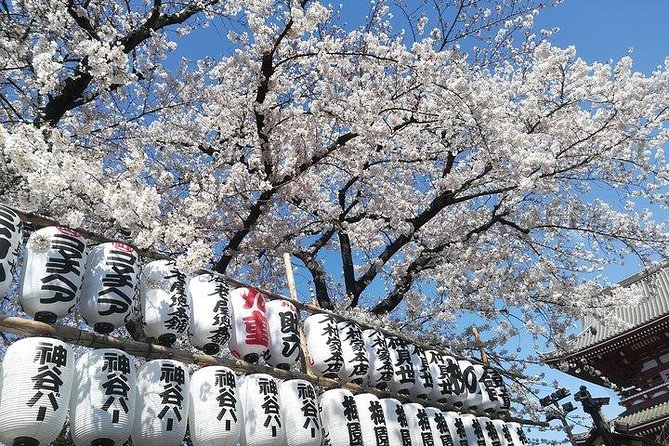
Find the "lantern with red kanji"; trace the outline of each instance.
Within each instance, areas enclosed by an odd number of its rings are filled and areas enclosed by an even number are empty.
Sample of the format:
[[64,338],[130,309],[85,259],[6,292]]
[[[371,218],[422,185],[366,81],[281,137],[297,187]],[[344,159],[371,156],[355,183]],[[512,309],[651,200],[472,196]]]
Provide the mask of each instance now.
[[58,318],[67,314],[76,304],[79,298],[85,262],[86,250],[86,243],[79,233],[71,229],[63,227],[45,227],[31,234],[26,245],[19,301],[24,311],[34,316],[36,320],[53,324]]
[[231,335],[229,342],[229,349],[235,357],[254,363],[264,355],[269,345],[269,329],[265,311],[266,307],[264,296],[258,290],[251,288],[238,288],[229,293],[232,320]]

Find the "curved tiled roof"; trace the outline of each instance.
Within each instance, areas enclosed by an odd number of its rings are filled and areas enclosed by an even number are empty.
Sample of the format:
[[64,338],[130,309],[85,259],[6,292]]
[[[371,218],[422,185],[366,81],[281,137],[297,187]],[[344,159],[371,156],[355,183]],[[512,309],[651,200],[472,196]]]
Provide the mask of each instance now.
[[568,352],[576,352],[600,343],[615,336],[643,325],[655,319],[669,314],[669,267],[666,266],[653,272],[646,272],[635,275],[621,282],[620,286],[627,287],[638,284],[642,294],[640,303],[614,308],[611,312],[614,320],[618,319],[621,323],[602,323],[594,317],[588,316],[583,319],[583,331],[568,346]]
[[669,401],[667,401],[637,412],[622,416],[615,419],[616,422],[626,424],[631,428],[652,422],[669,416]]

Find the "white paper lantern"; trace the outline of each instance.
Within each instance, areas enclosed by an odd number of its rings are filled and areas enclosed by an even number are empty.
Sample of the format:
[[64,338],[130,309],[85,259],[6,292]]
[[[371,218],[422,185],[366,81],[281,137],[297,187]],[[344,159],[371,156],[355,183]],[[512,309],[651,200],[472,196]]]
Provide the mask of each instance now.
[[189,397],[188,393],[189,383],[188,370],[184,364],[175,360],[163,359],[157,359],[145,363],[138,372],[138,396],[132,432],[132,441],[134,446],[179,446],[185,437],[189,410]]
[[354,397],[359,417],[362,433],[364,446],[388,446],[389,441],[383,408],[378,397],[369,393],[358,394]]
[[208,366],[200,369],[191,375],[189,390],[190,405],[189,410],[189,426],[190,438],[194,446],[236,446],[240,438],[243,421],[242,409],[237,384],[237,377],[231,369],[221,366]]
[[389,351],[387,347],[385,337],[380,331],[372,329],[363,330],[363,338],[369,362],[368,380],[369,385],[381,389],[386,389],[393,376],[393,369]]
[[86,265],[83,276],[79,309],[80,313],[89,326],[93,327],[97,332],[107,334],[126,322],[131,310],[138,283],[139,263],[136,251],[128,245],[118,242],[101,243],[90,249],[86,259]]
[[478,417],[478,421],[483,433],[486,446],[502,446],[502,439],[499,435],[495,426],[495,425],[491,419],[487,417]]
[[453,446],[453,439],[451,435],[444,415],[440,410],[430,407],[426,407],[425,410],[427,414],[435,446]]
[[408,422],[404,410],[403,406],[398,400],[391,398],[382,398],[380,400],[384,413],[386,422],[386,426],[388,434],[388,446],[412,446]]
[[329,378],[337,378],[339,370],[342,368],[343,362],[341,344],[338,333],[337,324],[333,317],[325,314],[314,314],[309,316],[305,319],[303,327],[308,351],[308,360],[310,368],[316,375]]
[[267,446],[282,445],[285,437],[284,428],[284,422],[281,417],[281,408],[277,383],[270,375],[258,373],[247,375],[241,379],[241,384],[239,390],[244,419],[240,444],[244,446]]
[[432,394],[434,386],[434,381],[431,374],[428,360],[424,350],[420,347],[413,345],[411,347],[411,356],[412,366],[414,370],[415,382],[414,386],[410,390],[410,394],[420,399],[427,399]]
[[319,409],[323,430],[323,444],[329,446],[364,446],[361,427],[357,408],[353,394],[349,390],[338,388],[323,392],[319,400]]
[[411,389],[415,383],[415,375],[413,365],[411,359],[410,345],[403,340],[396,337],[386,337],[386,343],[388,347],[393,367],[393,377],[390,383],[390,388],[392,392],[403,394],[409,394]]
[[513,439],[509,429],[506,422],[502,420],[498,419],[493,419],[492,422],[496,430],[498,438],[500,439],[500,446],[513,446]]
[[474,364],[464,360],[463,363],[469,363],[460,366],[463,371],[463,379],[467,393],[467,397],[463,402],[463,408],[471,412],[478,411],[481,404],[488,406],[490,402],[487,394],[482,387],[481,382],[484,372],[483,366],[479,364]]
[[428,415],[424,407],[417,403],[407,403],[403,405],[411,435],[412,445],[415,446],[431,446],[435,444]]
[[487,415],[495,415],[507,411],[510,407],[510,398],[507,391],[501,374],[492,368],[481,366],[483,370],[479,383],[483,397],[483,401],[478,408],[479,411]]
[[445,419],[451,436],[453,440],[454,445],[468,445],[468,441],[464,423],[459,413],[454,412],[450,411],[442,412]]
[[428,394],[428,398],[432,401],[439,402],[444,404],[451,398],[452,392],[452,387],[450,381],[449,363],[447,355],[444,354],[435,350],[426,350],[425,355],[427,360],[430,373],[433,383],[432,391]]
[[19,216],[12,210],[0,204],[0,298],[5,297],[11,285],[14,271],[16,269],[20,243],[22,238],[22,222]]
[[131,357],[119,349],[99,349],[83,353],[76,362],[75,378],[70,401],[70,428],[73,441],[76,446],[108,446],[121,445],[130,437],[135,416],[137,384],[136,371]]
[[292,379],[279,384],[279,398],[281,405],[281,409],[282,419],[284,423],[285,441],[286,446],[320,446],[322,438],[321,427],[318,411],[318,405],[314,388],[308,381],[297,379]]
[[516,422],[507,422],[507,427],[509,431],[512,441],[510,444],[514,446],[527,446],[529,443],[527,438],[520,424]]
[[8,445],[14,443],[35,446],[39,444],[45,445],[55,440],[61,432],[66,419],[74,376],[75,367],[73,353],[70,346],[59,340],[42,337],[32,337],[17,341],[6,350],[2,370],[2,389],[0,395],[0,441]]
[[351,382],[360,385],[366,384],[369,367],[369,363],[361,330],[358,325],[353,322],[347,321],[341,321],[337,325],[342,352],[343,365],[339,372],[339,377],[342,382]]
[[175,262],[170,260],[156,260],[145,265],[142,271],[139,289],[140,293],[141,312],[144,324],[144,331],[148,336],[156,338],[162,345],[171,346],[177,338],[187,333],[190,316],[190,305],[185,283],[185,276],[177,270]]
[[449,365],[450,381],[452,386],[453,394],[449,400],[449,404],[459,408],[463,407],[467,402],[467,407],[475,407],[476,393],[478,389],[478,380],[471,362],[467,360],[458,360],[456,364]]
[[265,354],[269,345],[269,330],[265,310],[265,300],[263,295],[258,291],[252,288],[239,288],[232,291],[229,295],[232,322],[229,346],[231,353],[236,357],[254,363]]
[[290,302],[285,300],[278,299],[266,302],[266,313],[269,330],[269,347],[265,355],[266,362],[274,367],[287,370],[299,360],[300,348],[299,321],[299,314],[294,305]]
[[483,446],[489,446],[489,443],[486,442],[486,438],[483,431],[483,428],[480,423],[476,416],[469,414],[461,414],[458,419],[461,420],[467,440],[470,445]]
[[207,354],[213,355],[219,352],[221,347],[229,341],[231,328],[229,303],[228,299],[229,289],[224,281],[210,274],[202,274],[191,278],[188,283],[188,289],[191,307],[191,318],[189,330],[190,341],[192,345]]
[[85,254],[86,244],[84,240],[76,231],[62,227],[46,227],[34,232],[29,238],[25,251],[20,297],[20,304],[25,312],[34,316],[36,320],[51,323],[55,322],[57,318],[65,315],[75,306],[79,298],[81,282],[85,263]]

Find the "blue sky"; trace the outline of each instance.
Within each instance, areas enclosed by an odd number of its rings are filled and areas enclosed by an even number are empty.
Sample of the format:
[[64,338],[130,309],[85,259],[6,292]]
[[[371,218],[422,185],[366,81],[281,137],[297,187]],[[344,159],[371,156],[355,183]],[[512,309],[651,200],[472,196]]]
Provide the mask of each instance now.
[[[616,60],[629,54],[634,59],[634,69],[648,74],[659,65],[663,65],[665,57],[669,56],[669,0],[565,0],[562,5],[544,10],[536,21],[537,29],[559,27],[560,31],[549,39],[554,45],[562,47],[575,45],[578,56],[589,62]],[[206,55],[215,58],[225,53],[224,35],[228,32],[222,22],[218,21],[211,28],[197,31],[180,43],[177,54],[193,60]],[[351,11],[343,15],[351,25],[359,24],[368,9],[369,1],[356,0],[344,3],[344,10]],[[631,258],[626,264],[607,269],[607,274],[611,282],[616,282],[638,271],[639,264]],[[544,369],[550,379],[557,379],[561,384],[575,391],[582,382],[562,373]],[[616,395],[606,389],[590,385],[590,389],[595,396],[611,396],[613,401],[617,400]],[[308,295],[308,285],[305,277],[298,270],[297,277],[301,296]],[[614,403],[604,409],[607,416],[613,416],[623,409]],[[420,0],[406,0],[410,3]]]

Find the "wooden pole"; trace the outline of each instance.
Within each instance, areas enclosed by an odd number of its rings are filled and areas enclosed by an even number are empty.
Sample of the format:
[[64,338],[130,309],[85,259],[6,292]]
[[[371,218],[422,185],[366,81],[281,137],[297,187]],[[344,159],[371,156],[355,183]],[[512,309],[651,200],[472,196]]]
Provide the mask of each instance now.
[[[308,361],[308,354],[307,345],[303,330],[302,325],[298,324],[299,337],[300,341],[300,353],[299,351],[300,368],[302,372],[310,376],[315,376],[310,369]],[[291,257],[290,253],[284,253],[283,257],[289,291],[291,298],[294,302],[299,302],[295,283]]]
[[479,332],[476,326],[472,324],[471,331],[474,337],[475,345],[480,351],[481,359],[482,364],[489,368],[489,360],[486,352],[485,351],[483,342],[481,341]]
[[[194,364],[202,366],[213,365],[222,365],[243,373],[265,373],[280,379],[304,379],[315,385],[325,389],[336,388],[345,388],[356,394],[361,393],[371,393],[381,397],[392,397],[404,402],[416,402],[429,405],[442,410],[457,411],[440,404],[412,398],[402,395],[389,393],[373,388],[363,387],[350,383],[341,383],[337,380],[315,376],[297,371],[285,370],[258,364],[251,364],[241,360],[211,356],[200,352],[195,353],[187,350],[165,347],[160,345],[134,341],[82,330],[73,327],[56,324],[49,324],[27,319],[0,315],[0,331],[11,333],[22,336],[42,336],[54,338],[76,345],[93,348],[116,348],[135,356],[143,357],[149,359],[174,359],[187,364]],[[505,420],[518,422],[522,424],[546,427],[549,423],[532,420],[526,420],[507,416]]]

